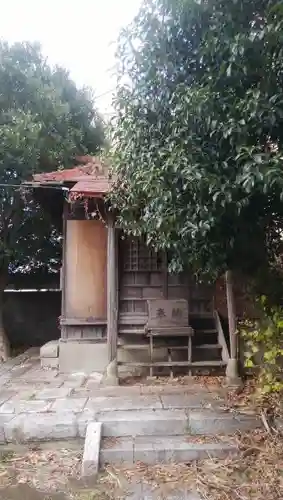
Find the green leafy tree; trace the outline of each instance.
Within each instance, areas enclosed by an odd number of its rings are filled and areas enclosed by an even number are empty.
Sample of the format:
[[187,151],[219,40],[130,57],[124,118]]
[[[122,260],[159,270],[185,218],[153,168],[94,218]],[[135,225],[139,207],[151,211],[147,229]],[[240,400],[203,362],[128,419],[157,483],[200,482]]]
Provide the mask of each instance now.
[[187,265],[196,272],[200,270],[211,277],[223,273],[226,269],[239,270],[254,277],[259,270],[268,269],[274,263],[281,247],[283,212],[283,94],[283,7],[281,2],[266,0],[150,0],[144,2],[140,12],[132,24],[121,35],[118,51],[120,77],[116,103],[116,118],[114,134],[113,163],[117,181],[117,189],[111,199],[120,212],[120,222],[125,230],[133,234],[147,234],[147,240],[157,248],[168,250],[172,271]]
[[60,167],[71,166],[76,155],[80,155],[97,153],[104,142],[104,132],[102,122],[95,108],[91,95],[87,89],[78,89],[65,70],[59,67],[51,68],[43,57],[40,48],[37,44],[19,43],[10,46],[2,41],[0,47],[0,340],[0,355],[6,359],[8,352],[8,344],[3,327],[2,314],[3,292],[9,280],[9,275],[17,268],[32,270],[38,268],[55,266],[60,256],[60,234],[47,215],[29,193],[23,194],[20,184],[25,180],[30,179],[33,173],[55,170]]

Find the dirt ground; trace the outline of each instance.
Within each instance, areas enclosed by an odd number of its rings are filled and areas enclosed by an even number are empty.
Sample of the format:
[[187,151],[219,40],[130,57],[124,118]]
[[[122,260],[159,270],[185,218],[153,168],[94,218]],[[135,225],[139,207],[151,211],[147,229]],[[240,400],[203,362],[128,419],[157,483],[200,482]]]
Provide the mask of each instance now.
[[[258,431],[251,434],[239,436],[240,455],[236,457],[223,460],[205,460],[199,463],[160,465],[151,467],[138,463],[134,469],[126,469],[110,467],[101,473],[95,482],[83,481],[80,477],[81,454],[82,444],[69,442],[27,447],[12,447],[0,449],[0,500],[138,500],[145,498],[152,500],[195,498],[206,500],[283,500],[283,442],[282,435],[272,435],[264,431]],[[177,490],[183,492],[187,491],[195,492],[197,496],[187,497],[181,493],[176,495]],[[143,496],[138,486],[141,483],[151,494]]]
[[102,473],[95,483],[91,484],[84,482],[80,479],[80,470],[82,454],[82,444],[68,442],[44,445],[24,447],[19,446],[3,448],[0,451],[0,496],[1,500],[98,500],[107,500],[112,497],[107,494],[108,486],[106,483],[107,475]]
[[[150,466],[140,463],[132,469],[109,467],[99,475],[95,481],[83,481],[80,476],[83,442],[71,441],[25,446],[0,446],[0,500],[170,500],[198,500],[283,500],[283,428],[276,427],[274,418],[280,416],[283,422],[282,398],[273,401],[269,401],[268,405],[259,407],[258,412],[263,418],[264,429],[243,435],[236,435],[232,438],[238,441],[240,455],[222,460],[214,460],[210,459],[186,464],[174,464]],[[229,395],[229,405],[253,410],[256,405],[251,397],[252,387],[247,386],[241,394],[234,392]],[[201,377],[196,380],[198,384],[211,385],[212,379],[207,382],[206,377]],[[221,387],[222,379],[214,377],[215,387]],[[164,383],[164,379],[155,379],[153,384]],[[175,384],[181,384],[183,379],[177,378]],[[125,385],[132,384],[134,380],[128,380]],[[187,497],[184,492],[193,492]]]

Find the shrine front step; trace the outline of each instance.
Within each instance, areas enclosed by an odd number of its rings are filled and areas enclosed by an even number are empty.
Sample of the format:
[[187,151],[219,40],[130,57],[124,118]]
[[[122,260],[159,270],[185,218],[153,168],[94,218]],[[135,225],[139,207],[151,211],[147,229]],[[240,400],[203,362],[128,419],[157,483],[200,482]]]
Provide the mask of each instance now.
[[108,464],[119,465],[132,465],[139,462],[150,465],[165,463],[188,463],[192,461],[208,458],[224,458],[228,456],[237,454],[238,448],[234,442],[214,439],[200,440],[192,439],[191,437],[181,436],[160,435],[159,437],[145,436],[135,437],[129,436],[117,438],[106,438],[102,439],[100,453],[100,464],[104,466]]
[[161,435],[206,436],[232,435],[237,431],[246,432],[262,426],[261,421],[254,415],[236,414],[219,410],[200,409],[196,407],[196,409],[181,409],[125,411],[112,411],[102,412],[98,414],[96,420],[102,423],[102,433],[103,437],[125,437],[129,435],[134,436],[153,436],[157,437]]

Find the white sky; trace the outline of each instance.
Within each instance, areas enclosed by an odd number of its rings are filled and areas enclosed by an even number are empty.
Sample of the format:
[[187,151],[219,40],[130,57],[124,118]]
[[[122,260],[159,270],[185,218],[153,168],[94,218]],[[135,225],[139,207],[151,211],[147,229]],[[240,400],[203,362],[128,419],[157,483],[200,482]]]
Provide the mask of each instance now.
[[[113,68],[115,61],[115,42],[121,28],[129,23],[138,11],[142,0],[9,0],[0,0],[1,9],[0,18],[0,37],[10,42],[19,41],[37,41],[41,43],[43,52],[48,58],[51,64],[59,64],[70,70],[71,76],[79,86],[87,85],[93,88],[97,96],[115,88],[115,79],[113,75]],[[97,100],[97,105],[106,118],[111,112],[111,92]]]

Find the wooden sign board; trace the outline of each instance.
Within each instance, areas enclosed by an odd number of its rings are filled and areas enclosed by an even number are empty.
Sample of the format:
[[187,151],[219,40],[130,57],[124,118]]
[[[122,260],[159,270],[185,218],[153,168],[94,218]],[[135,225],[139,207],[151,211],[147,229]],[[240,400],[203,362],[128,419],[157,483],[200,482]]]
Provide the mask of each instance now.
[[188,326],[188,302],[182,299],[178,300],[167,300],[155,299],[153,300],[148,300],[148,321],[147,326],[148,328],[165,327]]

